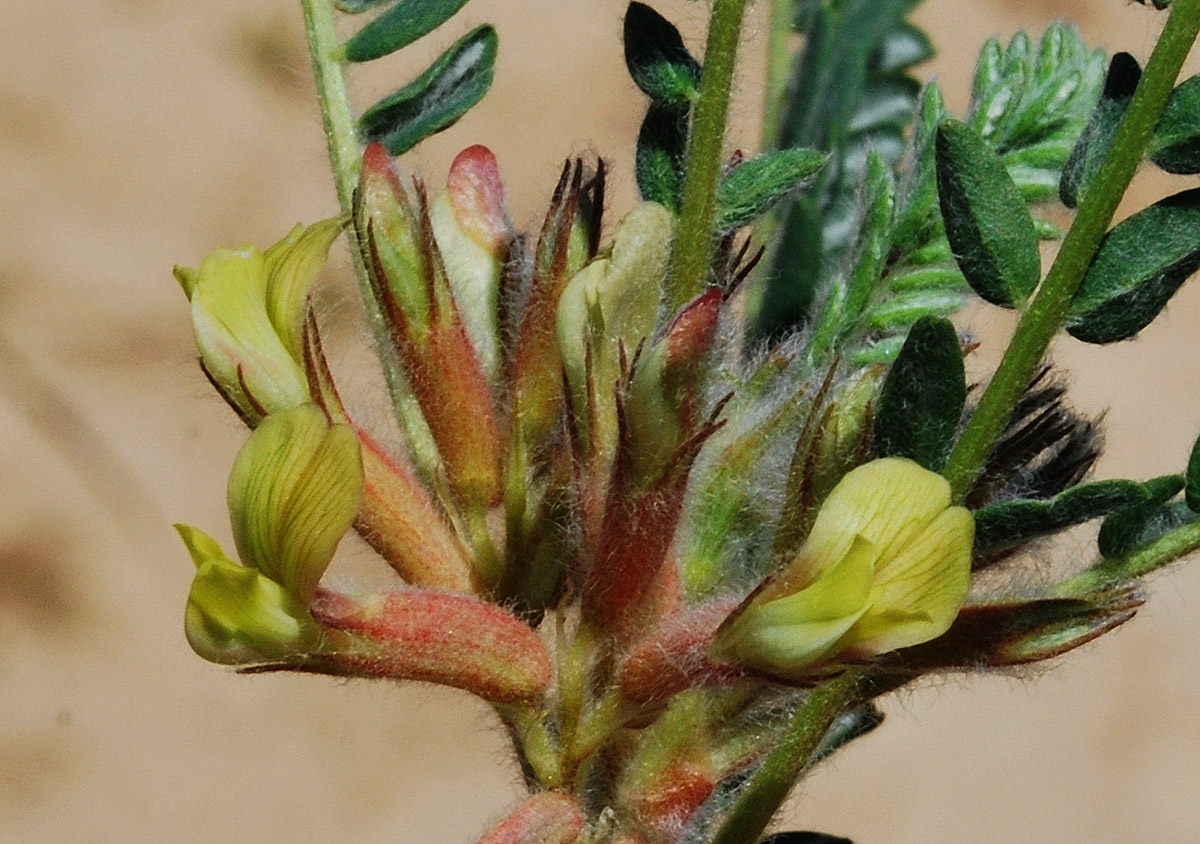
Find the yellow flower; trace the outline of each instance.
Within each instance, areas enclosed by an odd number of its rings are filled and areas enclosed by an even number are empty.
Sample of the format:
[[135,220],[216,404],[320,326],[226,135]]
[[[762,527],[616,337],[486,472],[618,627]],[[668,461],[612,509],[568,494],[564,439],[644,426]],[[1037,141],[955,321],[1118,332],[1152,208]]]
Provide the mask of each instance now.
[[187,525],[176,526],[197,567],[185,614],[185,630],[192,647],[204,658],[223,664],[258,662],[306,652],[320,633],[307,608],[340,540],[351,525],[361,503],[363,479],[358,437],[345,425],[330,425],[323,411],[310,402],[265,418],[236,457],[229,483],[229,504],[234,537],[244,566],[232,561],[211,537]]
[[261,416],[294,407],[310,398],[303,356],[303,325],[307,312],[308,296],[325,261],[330,247],[345,225],[343,220],[334,218],[306,227],[297,225],[287,236],[264,252],[252,247],[236,250],[220,249],[207,256],[198,270],[176,266],[174,273],[191,303],[194,336],[204,370],[243,417],[256,422]]
[[968,592],[975,521],[964,507],[950,506],[950,487],[942,477],[904,458],[883,458],[851,470],[831,492],[818,513],[813,529],[791,565],[759,590],[719,631],[713,651],[720,657],[775,677],[796,680],[835,660],[867,657],[926,642],[943,634],[957,616]]

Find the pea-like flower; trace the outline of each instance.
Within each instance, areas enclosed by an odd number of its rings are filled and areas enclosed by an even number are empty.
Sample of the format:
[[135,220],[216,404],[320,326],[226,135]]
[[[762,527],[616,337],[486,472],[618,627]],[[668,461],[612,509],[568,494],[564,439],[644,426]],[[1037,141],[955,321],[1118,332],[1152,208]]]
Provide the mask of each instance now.
[[197,567],[185,614],[185,629],[190,644],[205,659],[230,665],[274,660],[307,651],[321,635],[307,608],[343,534],[349,529],[362,499],[363,477],[358,438],[347,425],[330,425],[323,411],[314,404],[302,404],[290,410],[266,417],[238,454],[229,482],[229,503],[234,536],[244,566],[231,560],[211,537],[185,524],[177,527]]
[[754,593],[718,632],[713,653],[724,659],[777,678],[797,680],[835,661],[865,658],[935,639],[948,629],[963,605],[969,587],[974,521],[967,509],[951,505],[950,487],[941,476],[903,458],[882,458],[849,471],[825,499],[810,533],[791,565]]

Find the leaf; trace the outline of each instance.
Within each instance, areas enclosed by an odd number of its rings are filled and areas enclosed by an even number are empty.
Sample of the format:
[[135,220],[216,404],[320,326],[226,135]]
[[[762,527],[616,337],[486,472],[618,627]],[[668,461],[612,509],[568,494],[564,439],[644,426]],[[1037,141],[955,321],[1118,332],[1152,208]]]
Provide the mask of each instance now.
[[872,70],[876,74],[890,74],[901,73],[934,57],[935,50],[928,36],[920,29],[910,23],[902,23],[884,37],[871,59]]
[[1062,171],[1099,98],[1107,62],[1102,51],[1089,49],[1074,26],[1059,23],[1049,26],[1036,49],[1026,35],[1018,32],[1006,49],[993,40],[985,46],[978,65],[967,123],[979,131],[1001,156],[1026,200],[1039,202],[1052,199],[1058,191]]
[[678,212],[683,180],[683,162],[686,145],[689,112],[686,108],[652,102],[645,118],[638,136],[635,167],[638,187],[643,199],[660,203],[673,212]]
[[1106,344],[1130,338],[1152,322],[1179,288],[1200,266],[1200,189],[1192,189],[1165,199],[1123,221],[1105,236],[1068,312],[1068,333],[1087,343]]
[[774,834],[764,839],[759,844],[853,844],[852,839],[811,831],[791,831]]
[[914,324],[883,385],[875,416],[875,449],[879,455],[908,457],[934,472],[941,469],[950,450],[966,402],[966,387],[962,351],[954,326],[947,320],[935,317],[924,317]]
[[357,14],[394,1],[395,0],[334,0],[335,7],[340,11],[351,14]]
[[1122,508],[1147,501],[1150,496],[1141,483],[1127,480],[1108,480],[1073,487],[1048,500],[1020,499],[994,504],[976,511],[975,554],[982,554],[1006,550],[1023,543],[1113,513]]
[[960,122],[948,120],[939,125],[936,144],[938,191],[947,236],[959,266],[974,290],[988,302],[1006,307],[1022,305],[1040,280],[1040,258],[1037,234],[1025,202],[998,156],[972,128]]
[[381,141],[393,157],[402,154],[426,138],[449,127],[482,99],[491,86],[498,47],[498,38],[493,26],[483,25],[468,33],[448,50],[429,68],[412,82],[385,98],[365,112],[358,123],[364,142]]
[[624,44],[626,65],[632,78],[641,90],[656,102],[678,105],[691,104],[698,96],[701,65],[688,51],[677,28],[650,6],[639,2],[631,2],[624,18]]
[[1176,87],[1172,93],[1152,139],[1149,156],[1155,164],[1168,172],[1179,174],[1200,174],[1200,75],[1192,77]]
[[468,0],[399,0],[394,5],[366,25],[347,41],[343,47],[346,59],[352,62],[367,62],[387,55],[405,47],[433,31],[454,16]]
[[823,166],[827,158],[825,154],[809,149],[792,149],[765,153],[737,166],[722,180],[717,193],[717,231],[730,232],[748,224],[768,211],[789,193],[799,187]]
[[1188,506],[1193,512],[1200,513],[1200,439],[1199,437],[1193,447],[1186,472],[1185,498]]
[[1106,518],[1101,527],[1098,542],[1100,552],[1105,558],[1119,557],[1130,553],[1145,542],[1147,529],[1161,512],[1163,508],[1185,485],[1185,479],[1179,475],[1166,475],[1142,483],[1143,499],[1118,510]]
[[1068,208],[1075,208],[1093,181],[1110,147],[1118,125],[1123,118],[1141,77],[1141,66],[1129,53],[1120,52],[1112,58],[1101,98],[1064,168],[1060,185],[1060,199]]

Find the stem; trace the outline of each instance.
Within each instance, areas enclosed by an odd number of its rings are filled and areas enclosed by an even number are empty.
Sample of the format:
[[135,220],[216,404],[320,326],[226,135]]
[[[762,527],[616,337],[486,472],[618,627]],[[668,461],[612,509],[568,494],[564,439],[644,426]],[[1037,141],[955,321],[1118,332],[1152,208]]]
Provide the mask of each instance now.
[[[359,142],[350,105],[341,61],[335,57],[341,52],[334,10],[329,0],[301,0],[314,78],[316,84],[334,185],[343,214],[353,215],[354,195],[361,169],[362,146]],[[419,470],[427,480],[435,475],[439,459],[436,446],[393,350],[389,328],[374,294],[365,264],[358,249],[350,249],[359,290],[373,334],[393,404],[407,439],[410,453]]]
[[716,197],[721,171],[724,139],[737,52],[747,0],[714,0],[705,53],[698,100],[694,111],[686,158],[679,226],[675,240],[672,272],[667,291],[668,307],[674,312],[700,293],[706,284],[712,257],[716,211]]
[[1140,163],[1169,96],[1200,29],[1200,0],[1176,0],[1136,91],[1097,176],[1085,196],[1078,213],[1041,288],[1021,320],[999,366],[977,408],[951,454],[944,473],[950,483],[955,500],[962,501],[975,480],[995,440],[1007,422],[1057,332],[1126,191]]
[[361,149],[355,129],[341,64],[333,57],[340,46],[333,7],[325,0],[301,0],[304,16],[312,64],[335,187],[343,214],[353,213],[353,195],[360,173]]
[[1121,582],[1141,577],[1200,549],[1200,519],[1170,531],[1142,548],[1124,557],[1105,561],[1057,585],[1052,594],[1065,597],[1072,597],[1094,591]]
[[752,844],[758,841],[837,717],[851,705],[859,694],[862,677],[858,671],[851,670],[814,688],[807,696],[792,716],[779,740],[743,788],[736,803],[711,840],[711,844]]

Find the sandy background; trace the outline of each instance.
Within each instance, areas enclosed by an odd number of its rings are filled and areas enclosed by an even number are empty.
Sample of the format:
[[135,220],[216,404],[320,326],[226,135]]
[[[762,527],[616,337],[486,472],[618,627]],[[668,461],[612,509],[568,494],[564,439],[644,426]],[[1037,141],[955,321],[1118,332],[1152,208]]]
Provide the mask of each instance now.
[[[0,11],[0,842],[452,842],[469,840],[515,796],[516,778],[488,714],[464,697],[432,688],[340,683],[307,677],[240,678],[193,657],[181,636],[181,612],[192,569],[169,523],[185,519],[229,541],[222,501],[226,472],[244,434],[193,366],[185,301],[168,271],[174,262],[195,263],[214,246],[274,242],[295,222],[317,220],[335,211],[295,2],[288,0],[177,2],[162,0],[3,0]],[[1155,580],[1151,603],[1131,625],[1032,682],[996,677],[953,680],[888,700],[889,724],[814,777],[788,821],[870,842],[1061,842],[1182,844],[1200,839],[1200,565]],[[602,150],[622,180],[614,208],[629,207],[631,148],[643,104],[622,70],[618,39],[623,3],[612,0],[475,0],[462,17],[497,22],[504,41],[496,88],[483,106],[412,159],[437,182],[454,151],[476,141],[493,146],[509,179],[518,220],[534,220],[564,156]],[[1108,409],[1109,455],[1099,474],[1145,477],[1182,468],[1200,421],[1200,361],[1194,353],[1200,289],[1185,290],[1140,341],[1098,351],[1064,341],[1055,356],[1074,372],[1077,403],[1090,412]],[[962,107],[974,52],[984,38],[1069,15],[1098,43],[1147,56],[1157,24],[1154,13],[1118,0],[930,0],[920,16],[944,51],[927,72],[940,76],[953,106]],[[385,61],[357,83],[366,98],[408,77],[446,38]],[[659,2],[676,19],[699,23],[702,3]],[[347,541],[339,567],[366,566],[370,554]],[[972,318],[982,337],[998,336],[994,310]],[[752,120],[758,86],[746,81],[739,115]],[[1139,204],[1164,189],[1151,180],[1139,185]]]

